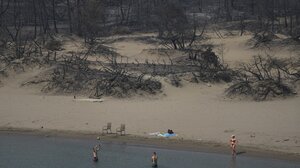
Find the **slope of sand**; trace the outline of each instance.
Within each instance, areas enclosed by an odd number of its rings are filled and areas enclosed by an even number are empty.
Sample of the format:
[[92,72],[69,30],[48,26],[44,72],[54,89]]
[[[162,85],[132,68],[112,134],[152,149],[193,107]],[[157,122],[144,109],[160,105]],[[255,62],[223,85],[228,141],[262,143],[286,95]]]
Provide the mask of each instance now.
[[[0,88],[0,128],[7,128],[13,127],[18,128],[47,129],[100,132],[101,128],[108,122],[112,122],[114,131],[121,123],[126,123],[126,129],[129,134],[146,136],[150,133],[159,131],[164,132],[168,129],[173,129],[179,136],[176,138],[190,139],[203,142],[210,141],[221,143],[227,143],[230,135],[235,134],[239,140],[239,144],[242,145],[300,154],[300,97],[298,96],[293,98],[262,102],[242,101],[226,99],[223,94],[224,89],[229,86],[225,84],[221,84],[209,86],[204,84],[196,84],[184,83],[183,88],[176,88],[164,82],[163,93],[159,95],[151,97],[137,97],[125,99],[104,98],[104,102],[98,103],[74,101],[72,96],[47,96],[39,92],[38,88],[24,87],[19,87],[22,83],[40,73],[43,69],[34,69],[25,73],[12,76],[2,81],[4,86]],[[225,53],[224,59],[229,62],[235,63],[239,61],[247,61],[256,51],[245,48],[244,49],[248,36],[241,37],[227,38],[222,40],[216,39],[212,39],[216,43],[224,42],[229,51]],[[144,49],[148,49],[154,46],[131,40],[127,40],[112,44],[120,54],[131,58],[146,59],[151,56],[142,54]],[[288,53],[279,54],[287,56]],[[241,58],[241,55],[246,57]]]
[[[249,43],[252,37],[250,34],[241,36],[231,36],[223,38],[218,38],[211,34],[211,38],[207,43],[213,44],[216,46],[214,50],[218,55],[222,55],[221,52],[223,52],[224,61],[230,65],[235,65],[240,62],[246,62],[250,60],[251,60],[252,56],[257,55],[263,55],[261,56],[268,55],[273,56],[281,58],[288,58],[292,57],[299,56],[300,52],[299,53],[300,50],[295,51],[293,46],[287,46],[280,44],[275,44],[268,46],[270,47],[252,48],[253,47]],[[281,39],[282,40],[286,39],[286,37],[282,37],[278,35]]]
[[[248,62],[255,55],[269,55],[281,58],[289,58],[294,57],[300,55],[300,50],[295,50],[295,46],[292,45],[288,46],[280,44],[275,44],[268,46],[270,47],[253,48],[249,43],[253,35],[248,34],[241,36],[225,36],[222,38],[217,37],[215,33],[208,33],[209,39],[203,42],[205,44],[209,44],[214,45],[213,51],[218,55],[222,57],[227,64],[234,66],[241,62]],[[184,52],[182,52],[171,50],[155,51],[154,49],[160,48],[164,47],[156,43],[148,43],[144,40],[137,40],[137,37],[141,37],[148,38],[152,37],[156,34],[151,33],[143,34],[112,37],[115,41],[112,43],[107,44],[113,48],[121,55],[128,58],[128,63],[135,62],[137,59],[140,63],[144,63],[146,60],[150,62],[163,62],[163,60],[168,63],[169,59],[173,59],[184,56]],[[283,41],[287,37],[278,35],[278,37]]]

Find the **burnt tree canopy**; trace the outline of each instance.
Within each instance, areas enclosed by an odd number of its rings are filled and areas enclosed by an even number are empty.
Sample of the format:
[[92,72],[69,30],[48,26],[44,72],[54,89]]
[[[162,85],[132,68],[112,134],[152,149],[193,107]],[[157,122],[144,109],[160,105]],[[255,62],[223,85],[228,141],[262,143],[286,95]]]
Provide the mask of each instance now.
[[259,101],[268,99],[274,97],[281,97],[290,96],[296,94],[294,87],[294,83],[300,79],[299,58],[291,61],[286,59],[280,59],[274,58],[270,56],[264,57],[260,55],[253,57],[252,63],[247,63],[241,64],[237,72],[238,74],[238,78],[236,82],[226,90],[227,95],[231,97],[238,95],[243,95],[254,99]]

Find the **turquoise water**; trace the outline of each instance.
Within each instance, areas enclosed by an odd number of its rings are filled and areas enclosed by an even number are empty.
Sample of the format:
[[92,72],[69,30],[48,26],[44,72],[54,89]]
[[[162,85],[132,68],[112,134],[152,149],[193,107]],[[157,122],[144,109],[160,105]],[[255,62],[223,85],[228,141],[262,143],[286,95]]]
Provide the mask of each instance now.
[[150,159],[153,151],[158,153],[159,161],[158,159],[159,168],[300,168],[300,162],[292,162],[260,158],[253,158],[239,155],[234,161],[230,155],[196,152],[171,150],[154,148],[112,143],[106,142],[101,143],[103,148],[99,153],[99,160],[96,164],[92,160],[92,149],[93,145],[97,144],[97,140],[77,139],[65,138],[22,135],[12,135],[0,134],[0,168],[148,168],[152,167]]

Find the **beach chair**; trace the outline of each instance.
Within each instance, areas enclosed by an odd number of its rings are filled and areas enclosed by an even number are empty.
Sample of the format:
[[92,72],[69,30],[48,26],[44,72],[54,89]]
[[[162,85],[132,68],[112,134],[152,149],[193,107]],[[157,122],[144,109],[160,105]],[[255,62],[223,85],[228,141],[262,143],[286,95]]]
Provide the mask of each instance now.
[[108,124],[107,122],[107,125],[102,128],[102,134],[105,130],[107,134],[110,133],[111,134],[112,133],[111,129],[111,125],[112,125],[110,121]]
[[[125,135],[125,124],[121,124],[121,126],[116,129],[116,134],[117,136],[119,132],[121,136],[124,135]],[[123,135],[123,133],[124,133],[124,134]]]

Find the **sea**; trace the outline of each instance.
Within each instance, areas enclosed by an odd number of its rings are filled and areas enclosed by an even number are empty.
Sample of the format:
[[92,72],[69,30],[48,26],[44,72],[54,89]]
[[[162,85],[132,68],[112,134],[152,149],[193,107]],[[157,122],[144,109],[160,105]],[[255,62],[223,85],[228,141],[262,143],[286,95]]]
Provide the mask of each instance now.
[[[34,135],[4,134],[0,134],[0,168],[151,168],[151,157],[153,152],[156,152],[158,156],[158,167],[161,168],[300,168],[300,162],[295,161],[275,160],[277,159],[268,158],[252,157],[241,154],[236,157],[233,157],[229,154],[222,154],[176,150],[165,149],[154,147],[135,145],[124,143],[106,142],[84,138],[76,138],[50,137]],[[93,146],[99,143],[101,144],[101,148],[99,152],[98,151],[99,159],[97,163],[92,160],[92,150]]]

